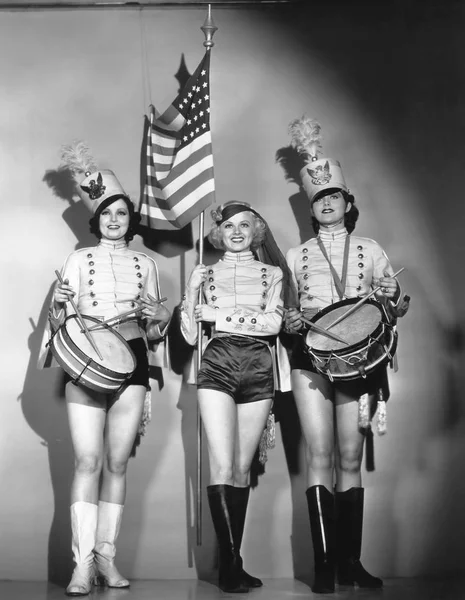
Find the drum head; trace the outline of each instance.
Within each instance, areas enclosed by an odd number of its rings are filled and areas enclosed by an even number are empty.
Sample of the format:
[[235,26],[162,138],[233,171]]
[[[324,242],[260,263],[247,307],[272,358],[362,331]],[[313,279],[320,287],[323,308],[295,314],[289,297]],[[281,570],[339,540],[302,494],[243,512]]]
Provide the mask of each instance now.
[[[71,315],[66,321],[66,328],[69,336],[76,346],[97,364],[116,373],[129,373],[135,370],[135,363],[134,356],[128,344],[120,335],[109,328],[100,328],[91,332],[94,341],[103,359],[100,359],[86,335],[81,331],[81,327],[75,315]],[[100,322],[99,320],[83,315],[81,315],[89,328]]]
[[[307,346],[318,351],[327,351],[343,349],[361,342],[374,332],[380,324],[383,316],[382,310],[377,303],[366,302],[345,319],[333,327],[329,331],[348,342],[348,344],[344,344],[318,333],[310,329],[306,338],[306,342]],[[318,327],[326,328],[338,318],[349,310],[354,303],[353,301],[348,302],[344,301],[326,309],[315,316],[312,320]]]

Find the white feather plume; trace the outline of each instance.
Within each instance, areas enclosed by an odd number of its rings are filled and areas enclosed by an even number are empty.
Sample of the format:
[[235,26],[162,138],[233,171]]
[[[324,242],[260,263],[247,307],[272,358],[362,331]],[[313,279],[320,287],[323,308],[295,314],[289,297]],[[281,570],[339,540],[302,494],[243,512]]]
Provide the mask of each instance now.
[[292,121],[289,125],[288,131],[291,136],[291,144],[299,153],[309,158],[317,158],[323,151],[321,142],[322,138],[321,131],[321,125],[315,120],[303,115],[303,116]]
[[82,175],[88,172],[94,172],[98,170],[95,160],[92,155],[90,149],[86,143],[82,141],[73,141],[71,144],[62,146],[61,151],[61,162],[62,166],[67,168],[72,172],[74,177],[82,177]]

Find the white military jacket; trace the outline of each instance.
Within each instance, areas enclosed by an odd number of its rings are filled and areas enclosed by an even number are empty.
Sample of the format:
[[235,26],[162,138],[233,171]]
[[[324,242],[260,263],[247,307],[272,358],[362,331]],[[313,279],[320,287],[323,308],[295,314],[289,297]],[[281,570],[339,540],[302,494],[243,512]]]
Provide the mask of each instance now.
[[[253,253],[249,251],[235,253],[227,251],[221,260],[207,269],[207,279],[204,285],[204,295],[206,303],[216,309],[216,320],[213,331],[262,337],[277,335],[281,329],[282,319],[282,311],[277,310],[277,306],[282,304],[281,296],[283,275],[281,269],[255,260]],[[181,331],[188,344],[195,345],[197,338],[197,324],[194,318],[194,308],[197,303],[186,297],[181,305]]]
[[[318,245],[317,238],[313,238],[288,251],[286,258],[299,294],[300,306],[303,311],[316,312],[333,303],[340,301],[328,263]],[[373,279],[383,277],[385,272],[394,273],[387,256],[379,244],[374,240],[351,235],[349,249],[346,284],[344,298],[362,297],[367,295],[373,288]],[[346,228],[332,233],[320,231],[318,236],[323,243],[329,258],[340,278],[342,274],[344,249],[346,238],[348,234]],[[382,297],[377,297],[378,301],[384,304],[391,317],[403,316],[406,310],[400,296],[397,305]]]
[[[157,299],[161,296],[157,266],[153,259],[143,253],[131,250],[125,241],[112,242],[103,238],[97,246],[77,250],[70,254],[62,267],[61,274],[63,280],[67,280],[75,292],[74,301],[80,313],[104,320],[120,315],[135,307],[137,299],[148,294]],[[75,313],[69,302],[57,313],[53,310],[53,300],[49,315],[50,326],[45,331],[38,363],[39,368],[57,365],[48,355],[46,344],[52,332],[62,325],[68,315]],[[149,360],[152,365],[161,364],[156,355],[158,348],[150,345]],[[141,320],[135,316],[132,320],[139,323],[140,335],[145,338],[144,327]],[[165,335],[158,326],[159,340]],[[157,338],[150,341],[157,342]],[[162,363],[166,362],[163,356]]]

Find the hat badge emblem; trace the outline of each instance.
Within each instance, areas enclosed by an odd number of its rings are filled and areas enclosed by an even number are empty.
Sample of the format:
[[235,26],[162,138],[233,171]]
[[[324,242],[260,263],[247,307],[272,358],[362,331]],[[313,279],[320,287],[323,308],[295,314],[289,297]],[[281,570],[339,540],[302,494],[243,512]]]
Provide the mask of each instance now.
[[81,185],[82,190],[88,194],[90,199],[93,200],[100,198],[104,193],[107,187],[103,183],[103,179],[101,173],[99,172],[97,177],[97,181],[91,179],[88,186]]
[[323,166],[319,165],[319,166],[313,169],[307,167],[307,171],[311,178],[314,185],[324,185],[330,182],[332,175],[330,171],[330,166],[327,160]]

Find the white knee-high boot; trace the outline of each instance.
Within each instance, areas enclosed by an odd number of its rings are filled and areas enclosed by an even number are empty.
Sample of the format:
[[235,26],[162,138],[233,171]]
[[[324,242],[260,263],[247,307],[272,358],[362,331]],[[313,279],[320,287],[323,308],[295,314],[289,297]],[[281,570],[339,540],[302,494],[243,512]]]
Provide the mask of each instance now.
[[108,587],[123,588],[129,587],[129,581],[122,576],[118,571],[114,563],[116,552],[115,543],[119,533],[124,505],[99,501],[98,510],[98,520],[96,541],[94,551],[97,574],[97,582]]
[[76,566],[73,572],[71,581],[66,590],[66,594],[72,596],[82,596],[90,593],[95,574],[93,549],[95,544],[97,525],[97,516],[98,508],[96,504],[78,501],[72,504],[70,508],[72,535],[72,547],[73,555]]

